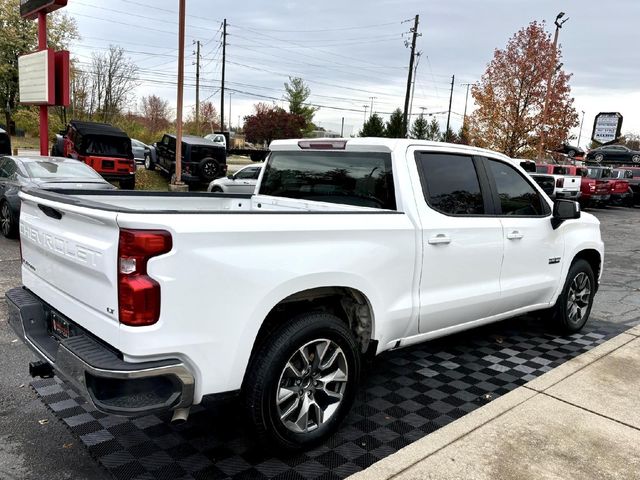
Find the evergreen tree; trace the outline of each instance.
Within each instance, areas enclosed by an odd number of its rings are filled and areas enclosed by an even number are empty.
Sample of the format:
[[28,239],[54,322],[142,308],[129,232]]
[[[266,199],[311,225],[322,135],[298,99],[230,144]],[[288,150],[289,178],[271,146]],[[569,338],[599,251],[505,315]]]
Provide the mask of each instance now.
[[382,118],[378,114],[374,113],[367,121],[363,126],[362,130],[359,134],[360,137],[384,137],[386,133],[384,124]]
[[284,86],[286,91],[285,95],[285,99],[289,104],[289,111],[291,114],[303,116],[306,121],[307,125],[312,125],[314,114],[320,109],[317,107],[310,106],[306,103],[311,93],[310,89],[305,84],[302,78],[294,77],[289,77],[289,82],[285,82]]
[[435,117],[433,117],[427,128],[426,139],[434,141],[440,141],[441,133],[439,124]]
[[427,138],[428,128],[428,123],[423,114],[421,114],[415,121],[412,127],[411,132],[411,138],[417,139],[421,139],[423,140]]
[[403,113],[401,109],[397,108],[391,115],[389,120],[386,125],[386,136],[389,138],[405,138],[404,128],[404,124]]
[[449,129],[441,134],[440,142],[455,143],[460,143],[460,139],[458,135],[450,127]]

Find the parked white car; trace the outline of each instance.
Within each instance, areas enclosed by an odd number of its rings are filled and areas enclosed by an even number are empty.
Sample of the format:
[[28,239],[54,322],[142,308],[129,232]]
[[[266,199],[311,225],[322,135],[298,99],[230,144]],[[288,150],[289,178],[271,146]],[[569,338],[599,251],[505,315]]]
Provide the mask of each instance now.
[[208,187],[208,192],[219,193],[237,193],[250,194],[254,193],[260,173],[262,169],[263,163],[257,163],[259,164],[249,165],[239,170],[235,173],[222,178],[217,179],[211,182]]
[[358,138],[274,141],[254,195],[213,196],[207,193],[89,192],[65,194],[33,190],[21,191],[22,287],[7,292],[10,325],[41,360],[30,367],[33,375],[57,374],[77,387],[100,411],[128,416],[173,409],[175,419],[187,419],[189,408],[211,394],[238,393],[259,437],[273,447],[304,448],[331,434],[348,412],[356,394],[363,358],[538,310],[565,332],[576,332],[586,324],[602,272],[604,248],[597,219],[566,199],[553,203],[519,166],[501,154],[466,146],[411,140]]

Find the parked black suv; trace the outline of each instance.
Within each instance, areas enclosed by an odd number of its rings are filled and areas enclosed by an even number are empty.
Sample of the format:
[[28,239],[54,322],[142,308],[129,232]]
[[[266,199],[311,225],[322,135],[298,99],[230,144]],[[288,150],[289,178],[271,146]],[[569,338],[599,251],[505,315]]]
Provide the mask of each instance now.
[[[226,148],[218,144],[200,137],[192,136],[184,136],[182,140],[182,180],[188,183],[208,182],[226,175],[227,170],[226,155]],[[176,135],[171,134],[165,134],[160,142],[155,144],[156,155],[154,159],[144,164],[150,171],[158,167],[172,176],[175,172]]]
[[12,155],[10,154],[12,153],[11,146],[11,142],[9,134],[4,130],[0,127],[0,154]]

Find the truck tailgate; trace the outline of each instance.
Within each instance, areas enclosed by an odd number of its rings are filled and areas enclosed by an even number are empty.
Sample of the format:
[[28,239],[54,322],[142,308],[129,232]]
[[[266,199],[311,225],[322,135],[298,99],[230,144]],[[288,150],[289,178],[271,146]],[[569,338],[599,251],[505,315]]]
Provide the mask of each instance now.
[[581,177],[577,176],[564,176],[564,180],[563,191],[568,192],[577,192],[581,190]]
[[77,206],[38,197],[23,192],[19,195],[22,199],[20,221],[21,244],[23,261],[22,268],[23,284],[36,295],[64,315],[117,348],[119,327],[118,316],[118,290],[117,265],[119,230],[116,220],[117,213]]

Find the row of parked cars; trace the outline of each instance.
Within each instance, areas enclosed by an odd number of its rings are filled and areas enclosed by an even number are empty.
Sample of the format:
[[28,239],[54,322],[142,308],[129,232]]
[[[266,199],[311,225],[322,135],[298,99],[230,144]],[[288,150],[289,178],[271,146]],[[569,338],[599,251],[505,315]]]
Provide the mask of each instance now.
[[537,164],[528,160],[521,160],[520,164],[526,170],[552,199],[563,198],[578,201],[584,207],[600,207],[610,205],[631,207],[640,203],[640,167],[613,167],[598,165],[573,165]]

